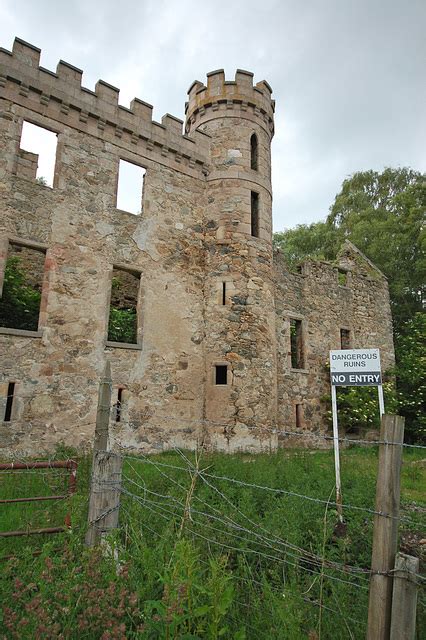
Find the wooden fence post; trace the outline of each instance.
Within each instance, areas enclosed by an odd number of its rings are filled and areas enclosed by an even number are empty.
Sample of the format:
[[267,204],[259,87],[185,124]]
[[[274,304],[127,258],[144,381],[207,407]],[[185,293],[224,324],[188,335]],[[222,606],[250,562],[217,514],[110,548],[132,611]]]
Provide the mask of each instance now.
[[391,623],[390,640],[414,640],[416,627],[416,614],[418,583],[416,576],[419,571],[419,559],[402,553],[397,553],[395,565],[393,584],[392,610]]
[[380,441],[385,444],[380,444],[379,454],[375,510],[381,514],[374,516],[373,545],[372,554],[367,631],[367,640],[389,640],[390,630],[393,580],[392,576],[397,548],[397,541],[400,493],[400,474],[402,458],[402,446],[404,430],[404,418],[394,415],[383,415],[381,423]]
[[88,528],[85,541],[87,546],[93,546],[101,543],[102,535],[118,527],[118,521],[120,501],[122,466],[122,457],[111,452],[103,451],[94,451],[90,493],[88,519]]
[[103,375],[100,381],[98,396],[98,400],[96,421],[94,447],[94,451],[106,451],[108,446],[108,432],[112,389],[111,368],[110,363],[107,359]]
[[109,361],[107,360],[99,388],[92,468],[89,503],[88,522],[88,529],[86,535],[86,545],[93,546],[100,543],[103,534],[117,527],[120,501],[122,461],[121,456],[108,451],[108,435],[111,399],[112,388],[111,369]]

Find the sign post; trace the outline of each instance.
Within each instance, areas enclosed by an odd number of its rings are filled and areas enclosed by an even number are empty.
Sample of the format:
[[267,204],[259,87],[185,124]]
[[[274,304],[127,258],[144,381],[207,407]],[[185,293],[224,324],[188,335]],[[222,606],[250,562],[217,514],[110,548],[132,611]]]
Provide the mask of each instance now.
[[334,456],[335,466],[336,490],[336,507],[339,521],[343,523],[342,502],[341,486],[340,467],[340,462],[339,445],[338,432],[337,407],[336,386],[332,385],[331,389],[332,403],[333,433]]
[[378,384],[378,393],[379,405],[380,419],[385,414],[384,404],[383,387],[381,383],[379,386]]
[[330,350],[330,370],[331,386],[334,452],[336,484],[336,505],[339,521],[343,523],[340,469],[340,461],[336,386],[378,386],[378,391],[380,418],[384,413],[384,403],[381,373],[379,349],[346,349],[344,350]]

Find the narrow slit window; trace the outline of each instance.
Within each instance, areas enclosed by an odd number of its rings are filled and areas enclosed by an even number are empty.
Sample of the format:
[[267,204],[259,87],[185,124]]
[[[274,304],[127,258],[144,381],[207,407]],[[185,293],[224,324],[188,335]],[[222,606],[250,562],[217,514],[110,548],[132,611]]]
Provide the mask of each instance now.
[[250,139],[251,165],[251,169],[258,171],[258,141],[257,136],[254,132]]
[[297,429],[302,427],[302,405],[300,404],[296,404],[295,407],[295,419]]
[[45,255],[44,251],[31,248],[13,243],[9,243],[5,269],[2,294],[0,300],[0,326],[22,330],[38,331],[43,279],[44,275]]
[[117,203],[116,205],[118,209],[138,215],[142,213],[143,201],[143,192],[146,170],[139,166],[121,159],[120,158],[119,166],[117,196]]
[[116,407],[115,418],[115,422],[117,423],[121,422],[122,415],[123,395],[123,388],[118,388],[117,397]]
[[291,367],[294,369],[304,369],[304,353],[303,344],[302,321],[297,319],[290,319],[290,327]]
[[108,341],[120,343],[133,344],[138,344],[138,300],[140,281],[140,274],[122,269],[114,268],[112,279],[110,308],[108,330]]
[[215,365],[215,384],[218,385],[227,385],[228,383],[228,369],[227,365]]
[[259,238],[259,194],[252,191],[251,194],[251,236]]
[[350,342],[351,344],[350,337],[350,330],[342,328],[340,330],[340,338],[341,348],[342,350],[346,349],[350,349]]
[[9,382],[7,392],[5,411],[4,418],[4,422],[10,422],[12,418],[12,412],[14,399],[15,387],[15,382]]
[[222,305],[226,305],[226,282],[223,282],[222,285]]
[[18,162],[18,174],[24,177],[32,178],[41,184],[51,187],[53,186],[56,159],[57,141],[57,134],[49,130],[31,123],[24,121],[20,143],[20,152]]

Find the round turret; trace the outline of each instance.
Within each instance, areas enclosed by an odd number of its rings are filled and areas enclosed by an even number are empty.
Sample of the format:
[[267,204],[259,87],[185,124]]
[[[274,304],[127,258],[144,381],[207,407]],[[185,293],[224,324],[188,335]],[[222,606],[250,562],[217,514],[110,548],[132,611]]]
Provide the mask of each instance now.
[[274,114],[275,102],[271,98],[272,89],[265,80],[253,85],[253,73],[237,69],[234,81],[226,81],[223,69],[207,73],[207,86],[196,80],[188,91],[189,100],[186,105],[186,133],[191,134],[195,129],[210,135],[210,168],[209,181],[213,192],[222,185],[231,198],[223,210],[234,215],[220,216],[217,239],[232,238],[236,239],[242,234],[263,240],[271,246],[272,234],[271,142],[274,131]]
[[274,122],[273,117],[275,106],[275,101],[271,99],[272,89],[265,80],[253,85],[253,73],[237,69],[234,81],[225,81],[224,69],[220,69],[207,74],[207,87],[198,81],[194,81],[188,91],[188,101],[186,105],[186,132],[188,133],[210,119],[229,116],[231,110],[240,117],[257,122],[265,129],[272,139],[274,131]]
[[197,81],[191,85],[186,110],[186,132],[191,135],[196,130],[209,135],[210,149],[204,213],[206,219],[204,240],[205,254],[205,316],[206,332],[204,347],[206,358],[206,417],[210,424],[209,437],[214,447],[224,447],[224,435],[227,451],[239,446],[270,449],[276,445],[269,429],[276,419],[276,348],[272,254],[272,200],[270,148],[274,130],[274,102],[271,98],[271,88],[264,80],[253,86],[253,73],[238,70],[232,82],[226,82],[223,70],[208,73],[206,86]]

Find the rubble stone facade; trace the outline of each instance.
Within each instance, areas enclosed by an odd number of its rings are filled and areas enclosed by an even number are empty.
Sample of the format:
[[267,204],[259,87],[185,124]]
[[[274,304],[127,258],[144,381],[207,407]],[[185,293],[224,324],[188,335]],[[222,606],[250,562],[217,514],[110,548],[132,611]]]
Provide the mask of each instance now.
[[[343,330],[352,347],[380,347],[384,370],[393,363],[392,329],[387,284],[383,275],[348,242],[342,249],[338,264],[307,261],[300,274],[291,273],[272,249],[271,141],[274,133],[274,103],[268,82],[253,83],[253,73],[237,70],[234,81],[226,81],[222,69],[208,74],[206,85],[195,81],[189,89],[185,123],[166,113],[160,124],[152,120],[152,106],[135,98],[128,109],[118,104],[119,90],[100,80],[93,91],[81,86],[82,71],[61,60],[54,73],[39,66],[40,50],[16,38],[12,52],[0,49],[0,285],[12,246],[38,250],[45,256],[39,319],[35,330],[0,327],[0,449],[5,454],[51,450],[59,441],[79,447],[92,445],[99,385],[106,360],[110,360],[113,380],[112,443],[153,452],[175,446],[194,448],[198,444],[225,451],[263,451],[278,447],[278,430],[326,431],[324,396],[328,391],[327,357],[329,348],[339,348]],[[108,334],[113,268],[138,276],[137,337],[134,343],[110,342]],[[58,134],[53,188],[36,181],[37,155],[21,149],[22,122],[30,122]],[[118,168],[121,159],[146,169],[139,216],[117,209]]]

